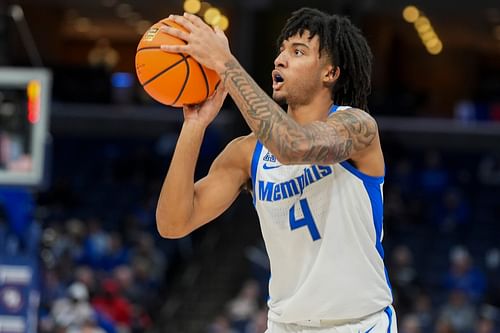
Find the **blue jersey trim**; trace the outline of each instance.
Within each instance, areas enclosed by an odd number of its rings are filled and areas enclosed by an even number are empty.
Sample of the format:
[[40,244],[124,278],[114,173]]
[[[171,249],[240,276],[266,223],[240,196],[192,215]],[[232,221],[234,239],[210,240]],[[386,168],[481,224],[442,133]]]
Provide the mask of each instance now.
[[[370,201],[375,230],[376,240],[375,244],[377,251],[382,259],[384,259],[384,251],[381,240],[382,236],[383,222],[383,199],[381,187],[379,183],[367,182],[363,182],[365,189],[367,192]],[[384,271],[387,284],[392,293],[392,287],[390,283],[385,265],[384,266]]]
[[387,333],[391,333],[392,321],[393,312],[390,306],[389,306],[385,308],[384,312],[387,314],[389,323],[388,326]]
[[351,173],[360,179],[364,182],[381,185],[384,181],[384,176],[377,177],[368,175],[362,172],[355,168],[352,164],[347,161],[344,161],[339,164],[342,166]]
[[257,198],[256,191],[256,176],[258,164],[261,154],[263,147],[262,143],[258,140],[257,139],[255,149],[253,154],[251,166],[251,173],[252,181],[253,189],[252,187],[253,193],[253,203],[255,206],[256,202],[256,196]]
[[329,111],[328,113],[328,117],[329,116],[335,112],[336,112],[339,106],[337,105],[332,105],[332,106]]
[[381,242],[382,233],[383,217],[383,204],[382,193],[379,184],[364,183],[364,186],[368,194],[370,200],[372,211],[373,219],[375,227],[376,237],[376,248],[382,259],[384,259],[384,251]]

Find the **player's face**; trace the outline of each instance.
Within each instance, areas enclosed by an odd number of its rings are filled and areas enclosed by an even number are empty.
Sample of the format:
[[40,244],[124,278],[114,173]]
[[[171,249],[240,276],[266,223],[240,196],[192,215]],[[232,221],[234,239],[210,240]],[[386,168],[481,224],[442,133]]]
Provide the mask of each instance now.
[[273,99],[279,103],[286,103],[290,105],[306,105],[320,89],[324,87],[323,77],[331,64],[326,55],[322,55],[320,59],[319,48],[319,39],[317,35],[309,40],[309,32],[305,31],[301,36],[297,34],[284,41],[281,46],[280,51],[274,62],[275,68],[272,74],[273,82]]

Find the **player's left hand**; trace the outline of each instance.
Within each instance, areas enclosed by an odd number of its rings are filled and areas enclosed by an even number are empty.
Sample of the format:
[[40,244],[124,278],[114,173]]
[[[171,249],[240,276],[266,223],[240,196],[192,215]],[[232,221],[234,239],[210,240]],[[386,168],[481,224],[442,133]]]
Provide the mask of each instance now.
[[224,65],[232,56],[230,50],[228,40],[223,31],[218,28],[213,29],[208,25],[198,16],[185,12],[183,16],[175,15],[171,15],[167,18],[184,27],[188,31],[186,32],[164,25],[162,31],[185,41],[188,44],[182,45],[161,45],[162,50],[168,52],[188,54],[201,64],[216,71],[224,67]]

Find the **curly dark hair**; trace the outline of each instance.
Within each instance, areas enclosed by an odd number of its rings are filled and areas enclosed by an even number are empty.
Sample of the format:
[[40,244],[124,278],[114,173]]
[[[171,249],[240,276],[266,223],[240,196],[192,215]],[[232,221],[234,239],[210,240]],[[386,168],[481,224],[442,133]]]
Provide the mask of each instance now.
[[333,65],[340,68],[340,76],[332,89],[332,99],[336,105],[347,105],[368,111],[367,98],[371,91],[371,73],[373,56],[366,40],[359,28],[353,25],[348,18],[337,15],[330,15],[316,9],[308,8],[303,8],[294,12],[287,21],[277,41],[278,50],[284,41],[297,34],[301,35],[308,30],[312,39],[316,34],[319,38],[319,44],[320,58],[324,50],[330,58]]

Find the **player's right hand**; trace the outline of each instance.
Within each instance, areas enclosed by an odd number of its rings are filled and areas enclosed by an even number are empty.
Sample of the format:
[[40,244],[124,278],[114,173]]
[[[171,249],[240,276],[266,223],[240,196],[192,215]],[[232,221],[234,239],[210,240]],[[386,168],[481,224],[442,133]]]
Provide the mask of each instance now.
[[189,105],[183,105],[183,112],[185,121],[192,121],[196,122],[205,127],[207,127],[213,120],[219,112],[228,93],[228,92],[221,83],[213,95],[203,102],[199,104]]

